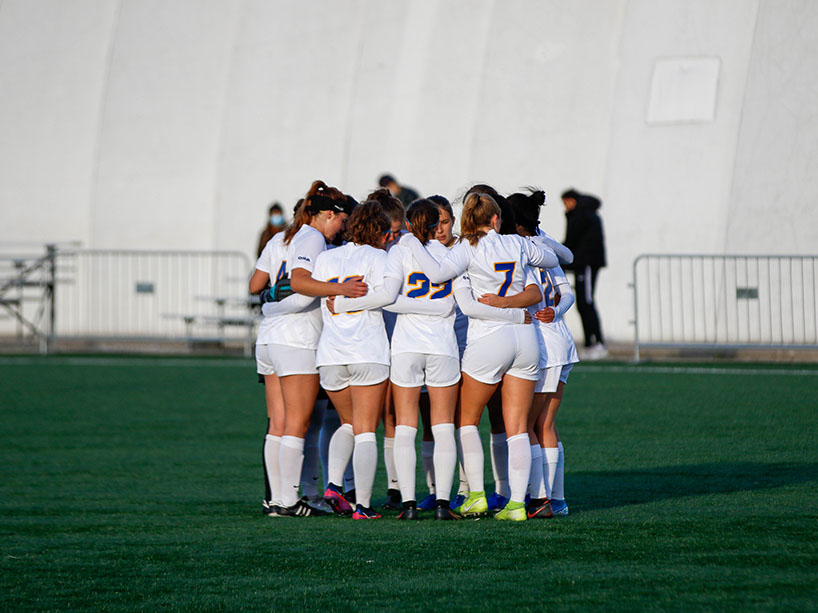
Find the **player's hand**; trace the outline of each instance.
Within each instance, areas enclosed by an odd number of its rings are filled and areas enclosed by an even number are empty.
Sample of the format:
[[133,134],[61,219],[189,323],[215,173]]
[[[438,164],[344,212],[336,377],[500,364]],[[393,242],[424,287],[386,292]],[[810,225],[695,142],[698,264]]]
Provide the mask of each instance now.
[[505,297],[501,297],[495,294],[483,294],[479,299],[478,297],[478,302],[494,307],[499,308],[504,308],[507,306]]
[[534,317],[539,321],[545,323],[552,323],[555,318],[555,313],[554,309],[550,307],[546,307],[546,308],[536,312]]
[[527,311],[529,310],[524,310],[524,324],[531,324],[533,320],[532,319],[531,314]]
[[335,314],[334,307],[335,296],[329,296],[326,300],[326,304],[328,311],[334,315]]
[[364,282],[362,276],[356,276],[339,285],[339,294],[349,298],[355,298],[365,296],[368,291],[368,285]]

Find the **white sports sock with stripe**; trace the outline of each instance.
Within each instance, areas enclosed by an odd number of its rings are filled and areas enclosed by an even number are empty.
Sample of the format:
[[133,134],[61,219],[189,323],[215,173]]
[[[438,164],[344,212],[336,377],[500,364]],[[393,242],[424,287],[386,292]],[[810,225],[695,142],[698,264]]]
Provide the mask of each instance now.
[[508,450],[509,477],[508,475],[510,493],[509,500],[515,502],[524,502],[531,468],[531,451],[528,434],[524,433],[507,438]]
[[484,491],[484,482],[483,478],[484,462],[484,455],[481,438],[477,427],[473,425],[467,425],[458,429],[458,437],[462,451],[462,456],[463,468],[469,484],[470,491],[475,492]]
[[355,444],[353,454],[353,464],[355,476],[356,492],[356,502],[364,507],[371,507],[371,498],[377,466],[377,459],[378,453],[376,436],[374,432],[365,432],[355,436]]
[[507,438],[505,433],[493,434],[492,432],[490,442],[490,452],[493,472],[495,483],[495,490],[498,494],[507,498],[509,497],[509,478],[508,457]]
[[394,438],[389,438],[385,437],[383,445],[384,451],[384,458],[387,480],[387,489],[399,490],[397,474],[395,467],[394,454]]
[[545,482],[544,482],[542,449],[539,444],[531,445],[531,468],[528,487],[528,493],[532,499],[542,499],[547,497]]
[[436,492],[434,458],[434,452],[435,442],[431,441],[421,440],[421,455],[425,479],[429,493],[434,495]]
[[543,454],[543,465],[544,479],[546,487],[546,496],[551,500],[553,490],[559,454],[559,450],[556,446],[552,448],[542,448]]
[[455,428],[453,423],[444,423],[431,426],[431,430],[434,437],[434,452],[433,459],[435,480],[435,491],[439,500],[450,500],[455,465],[457,461],[457,454],[455,440]]
[[342,424],[335,432],[330,440],[328,458],[328,478],[330,482],[339,487],[344,488],[344,474],[350,464],[355,441],[352,424]]
[[553,489],[553,498],[559,500],[565,500],[564,487],[564,452],[562,443],[558,442],[558,450],[559,454],[556,468]]
[[268,483],[270,489],[272,502],[277,503],[279,499],[280,491],[279,456],[280,442],[281,438],[273,435],[267,434],[265,438],[263,453]]
[[395,430],[394,445],[394,461],[397,478],[402,501],[407,502],[416,500],[416,452],[415,443],[417,428],[405,425],[397,425]]
[[281,436],[279,456],[280,480],[280,498],[282,506],[288,507],[294,505],[298,500],[301,470],[303,461],[304,439],[296,436]]

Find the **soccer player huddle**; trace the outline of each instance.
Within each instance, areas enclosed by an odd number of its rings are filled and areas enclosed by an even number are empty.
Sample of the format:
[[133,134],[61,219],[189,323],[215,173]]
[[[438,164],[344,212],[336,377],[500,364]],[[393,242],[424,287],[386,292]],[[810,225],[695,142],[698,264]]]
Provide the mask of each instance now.
[[[261,294],[263,304],[256,348],[257,370],[264,380],[269,421],[263,451],[266,489],[263,511],[271,516],[351,515],[353,519],[379,519],[371,501],[379,454],[375,432],[382,419],[385,424],[384,456],[390,486],[385,508],[400,509],[397,520],[419,520],[421,511],[433,511],[436,520],[454,520],[496,512],[495,519],[517,521],[567,514],[563,478],[564,462],[555,419],[572,365],[578,361],[574,341],[562,317],[575,299],[560,264],[571,264],[573,253],[539,228],[539,213],[546,200],[542,190],[501,196],[488,185],[475,185],[464,195],[459,238],[452,233],[455,216],[448,200],[441,196],[417,199],[406,208],[385,189],[376,190],[362,202],[317,180],[296,206],[293,223],[266,243],[250,282],[250,292]],[[478,426],[486,406],[491,417],[491,459],[496,491],[488,497],[484,484],[484,452]],[[418,503],[416,483],[418,415],[424,424],[422,458],[429,494]],[[326,475],[319,492],[318,458]],[[461,484],[452,498],[456,471]]]

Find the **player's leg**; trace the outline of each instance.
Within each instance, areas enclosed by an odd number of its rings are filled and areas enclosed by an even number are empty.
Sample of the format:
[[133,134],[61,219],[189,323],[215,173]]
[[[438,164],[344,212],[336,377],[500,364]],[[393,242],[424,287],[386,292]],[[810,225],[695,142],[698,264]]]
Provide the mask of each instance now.
[[488,499],[489,510],[496,510],[504,507],[508,501],[509,496],[508,475],[508,457],[505,427],[502,413],[501,384],[492,396],[488,403],[488,410],[490,422],[490,455],[493,475],[495,483],[495,491]]
[[319,395],[316,401],[307,432],[305,436],[304,457],[300,481],[302,496],[306,498],[310,505],[328,512],[332,511],[324,501],[322,495],[324,488],[320,488],[320,477],[319,438],[324,421],[328,400],[326,393],[319,388]]
[[384,425],[384,433],[383,452],[385,468],[387,480],[387,499],[383,507],[385,509],[399,509],[401,505],[401,498],[399,489],[397,473],[395,468],[394,455],[395,432],[396,420],[394,404],[391,391],[391,382],[387,382],[387,386],[384,403],[382,417]]
[[426,482],[429,493],[425,498],[418,503],[418,509],[423,510],[430,510],[435,508],[436,498],[436,489],[434,467],[434,437],[431,428],[429,395],[425,388],[421,390],[419,405],[420,414],[423,431],[421,443],[421,456],[423,469]]
[[551,516],[550,502],[547,493],[544,472],[543,452],[537,433],[538,425],[544,417],[547,394],[543,393],[535,393],[528,421],[529,427],[529,437],[531,449],[531,466],[528,489],[530,499],[527,506],[528,517],[546,518]]
[[430,404],[430,415],[431,429],[434,440],[434,447],[433,460],[436,485],[435,519],[444,520],[455,519],[458,517],[451,513],[449,500],[454,476],[454,470],[457,463],[457,449],[455,438],[454,414],[459,388],[458,382],[447,386],[438,387],[427,385]]
[[484,454],[478,427],[483,410],[497,387],[498,383],[487,384],[477,380],[464,371],[462,375],[462,381],[458,403],[458,427],[457,431],[464,469],[470,486],[470,494],[461,506],[456,509],[459,513],[466,515],[485,513],[487,509],[487,500],[485,494],[483,474],[484,466]]
[[353,509],[348,499],[344,494],[343,484],[344,480],[344,474],[351,462],[355,442],[352,424],[352,395],[349,386],[341,389],[327,392],[331,401],[335,407],[341,424],[334,433],[329,443],[328,462],[328,483],[324,493],[324,499],[337,514],[351,514]]
[[420,386],[405,387],[392,382],[391,390],[396,419],[394,453],[394,462],[402,503],[402,510],[397,519],[418,519],[415,486],[416,486],[416,466],[417,462],[415,444],[417,429],[420,393]]
[[356,510],[352,518],[361,519],[367,519],[380,517],[371,509],[371,498],[377,464],[377,445],[375,433],[382,411],[387,388],[387,382],[385,377],[381,382],[371,385],[351,386],[353,413],[353,430],[355,434],[355,446],[353,454],[353,462],[356,486]]
[[280,491],[279,456],[281,438],[284,427],[284,403],[278,376],[274,374],[264,374],[265,396],[268,418],[268,429],[265,439],[263,454],[268,493],[267,498],[268,504],[267,508],[268,514],[272,514],[272,506],[278,503]]

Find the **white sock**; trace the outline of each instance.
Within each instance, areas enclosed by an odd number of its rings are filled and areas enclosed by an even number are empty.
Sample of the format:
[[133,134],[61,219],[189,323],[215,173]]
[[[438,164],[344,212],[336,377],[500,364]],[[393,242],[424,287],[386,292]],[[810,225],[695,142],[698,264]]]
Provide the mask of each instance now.
[[490,452],[493,472],[495,483],[495,490],[498,494],[507,498],[509,497],[508,468],[508,453],[506,437],[505,433],[493,434],[492,432],[490,442]]
[[433,459],[435,477],[437,481],[434,485],[438,500],[450,500],[455,465],[457,461],[457,453],[455,441],[455,428],[453,423],[434,424],[431,429],[434,439],[433,446],[434,450]]
[[434,459],[434,452],[435,442],[431,441],[421,440],[421,455],[425,479],[429,493],[434,494],[436,493]]
[[282,506],[288,507],[294,505],[298,500],[301,470],[303,461],[304,439],[292,436],[281,436],[279,458],[280,480],[280,499]]
[[374,432],[365,432],[355,436],[355,443],[353,455],[353,462],[356,490],[356,503],[364,507],[370,507],[372,492],[377,465],[377,459],[378,453],[376,436]]
[[397,474],[395,469],[394,452],[394,438],[390,438],[384,437],[384,457],[387,479],[388,489],[397,490],[399,489]]
[[311,498],[316,498],[319,494],[318,488],[320,476],[319,471],[319,437],[326,410],[327,400],[317,400],[313,412],[308,430],[305,437],[304,460],[300,479],[302,494]]
[[559,449],[557,447],[549,448],[543,448],[543,462],[544,478],[546,486],[546,495],[550,500],[553,496],[553,489],[554,485],[559,453]]
[[415,442],[417,431],[416,427],[401,425],[397,425],[395,430],[394,445],[394,459],[395,469],[401,495],[402,501],[407,502],[416,500],[416,453]]
[[481,438],[477,427],[472,425],[467,425],[458,429],[458,436],[462,452],[462,459],[464,471],[468,480],[470,491],[475,492],[484,491],[483,471],[484,469],[484,455]]
[[267,434],[264,443],[263,454],[270,494],[270,500],[277,503],[279,498],[280,490],[279,457],[280,437]]
[[564,452],[562,443],[559,441],[558,446],[559,454],[553,488],[553,498],[559,500],[565,500],[564,489]]
[[531,468],[531,450],[527,433],[523,433],[507,438],[508,451],[509,477],[510,501],[519,502],[524,502],[527,487]]
[[[328,410],[325,411],[324,420],[319,435],[319,453],[324,481],[324,490],[327,486],[329,481],[329,447],[332,436],[341,425],[340,418],[336,410]],[[342,485],[340,482],[335,485]]]
[[330,482],[339,487],[344,487],[344,474],[350,464],[350,460],[352,456],[354,447],[355,439],[352,424],[342,424],[335,432],[329,442],[328,465],[328,478]]
[[542,449],[539,444],[531,445],[531,467],[528,488],[528,493],[532,499],[541,499],[547,497],[544,479]]
[[[344,492],[355,490],[354,470],[353,463],[349,461],[345,470],[343,478],[344,482],[343,486],[344,488]],[[353,448],[354,446],[354,434],[353,436]]]
[[468,496],[470,490],[467,477],[466,476],[462,461],[463,455],[462,445],[461,444],[459,435],[455,437],[458,461],[459,484],[458,489],[458,495]]

